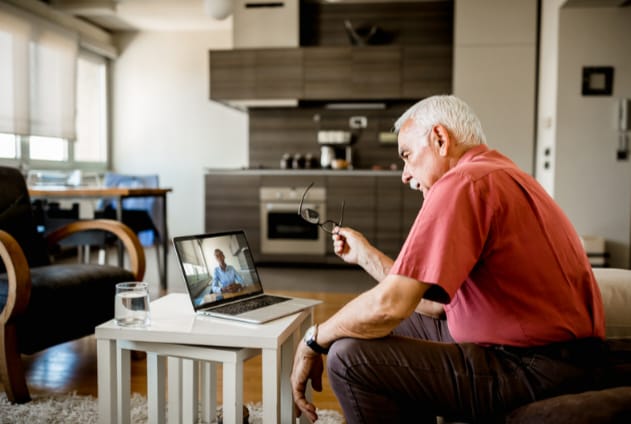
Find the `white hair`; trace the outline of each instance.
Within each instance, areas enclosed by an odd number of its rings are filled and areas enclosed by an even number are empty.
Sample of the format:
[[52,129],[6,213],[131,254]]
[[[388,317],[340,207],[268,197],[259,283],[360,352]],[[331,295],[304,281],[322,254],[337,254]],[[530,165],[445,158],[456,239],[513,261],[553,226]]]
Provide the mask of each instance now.
[[473,146],[475,145],[486,144],[486,138],[480,121],[468,104],[456,97],[451,95],[439,95],[426,98],[418,102],[402,114],[395,123],[394,127],[395,133],[398,133],[401,127],[408,119],[412,119],[416,128],[420,134],[426,134],[435,125],[440,124],[446,127],[451,133],[457,142],[457,144],[461,144]]

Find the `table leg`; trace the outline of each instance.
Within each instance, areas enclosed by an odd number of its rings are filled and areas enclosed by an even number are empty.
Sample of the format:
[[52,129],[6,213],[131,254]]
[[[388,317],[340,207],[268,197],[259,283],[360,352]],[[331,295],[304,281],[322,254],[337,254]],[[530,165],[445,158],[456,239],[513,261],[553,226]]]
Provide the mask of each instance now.
[[148,419],[150,423],[162,424],[166,424],[165,411],[165,403],[166,393],[165,386],[166,358],[155,353],[151,352],[147,352],[147,383],[148,405]]
[[280,389],[280,350],[276,349],[262,349],[262,364],[263,386],[263,422],[266,424],[279,422],[279,411],[280,405],[279,401]]
[[98,404],[99,424],[115,423],[117,415],[117,374],[116,343],[114,340],[102,339],[97,339],[97,370],[98,392]]
[[168,420],[169,424],[177,424],[182,422],[181,419],[182,382],[181,378],[182,372],[182,362],[180,358],[172,357],[168,357],[167,370],[168,374],[167,378],[168,392]]
[[243,423],[243,362],[239,360],[235,362],[223,362],[223,422]]
[[182,423],[194,423],[198,421],[197,417],[198,399],[198,361],[189,359],[182,359]]
[[295,340],[301,339],[300,329],[297,329],[294,333],[285,340],[281,346],[280,381],[280,421],[283,423],[295,422],[292,391],[290,380],[296,343]]
[[118,380],[118,423],[123,424],[129,424],[131,419],[130,412],[130,400],[131,392],[130,377],[131,373],[130,358],[130,351],[119,346],[117,346]]
[[[313,324],[313,309],[311,309],[309,316],[301,322],[299,331],[293,334],[294,353],[297,348],[299,343],[303,343],[302,337],[306,332],[309,327]],[[306,415],[302,414],[298,420],[299,424],[309,424],[310,422]],[[307,399],[311,399],[311,386],[309,383],[306,388],[305,394]],[[292,407],[293,409],[293,394],[291,397]]]
[[162,215],[163,219],[162,226],[162,235],[161,233],[163,247],[162,256],[163,254],[162,263],[161,286],[162,290],[166,293],[167,289],[167,261],[169,245],[169,241],[167,229],[167,199],[165,194],[162,198],[162,207],[163,211]]
[[200,397],[201,401],[201,418],[202,422],[208,422],[208,423],[216,421],[217,415],[216,380],[217,380],[216,363],[211,361],[204,361],[201,365],[202,369],[201,372],[202,376],[201,391]]

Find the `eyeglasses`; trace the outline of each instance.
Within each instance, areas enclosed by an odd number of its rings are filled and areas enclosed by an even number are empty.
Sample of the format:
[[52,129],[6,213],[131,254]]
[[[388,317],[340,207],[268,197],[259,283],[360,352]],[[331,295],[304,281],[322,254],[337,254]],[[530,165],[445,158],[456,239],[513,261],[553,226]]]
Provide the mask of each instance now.
[[342,225],[342,221],[344,212],[344,201],[342,201],[340,218],[338,222],[332,220],[328,220],[321,222],[319,212],[313,209],[309,208],[303,208],[303,204],[308,191],[314,185],[313,181],[305,190],[302,196],[300,204],[298,213],[302,219],[311,224],[318,225],[327,233],[334,234],[334,229]]

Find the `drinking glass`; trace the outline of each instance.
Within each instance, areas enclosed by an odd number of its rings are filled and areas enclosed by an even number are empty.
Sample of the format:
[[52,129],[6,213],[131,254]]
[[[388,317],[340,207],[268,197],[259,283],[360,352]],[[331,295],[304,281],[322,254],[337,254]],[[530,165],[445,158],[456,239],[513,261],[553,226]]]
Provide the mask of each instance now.
[[147,327],[150,323],[150,302],[147,282],[123,282],[116,284],[115,307],[115,321],[119,326],[130,327]]

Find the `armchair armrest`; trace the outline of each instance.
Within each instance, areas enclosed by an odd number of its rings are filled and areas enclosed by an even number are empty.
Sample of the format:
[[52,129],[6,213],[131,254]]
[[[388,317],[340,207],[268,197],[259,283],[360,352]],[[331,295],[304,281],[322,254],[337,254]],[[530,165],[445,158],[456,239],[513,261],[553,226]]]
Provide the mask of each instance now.
[[6,269],[8,282],[7,301],[0,315],[0,323],[4,325],[25,311],[30,299],[31,287],[30,269],[25,256],[18,242],[7,232],[0,230],[0,256]]
[[144,250],[137,236],[129,227],[118,221],[107,219],[98,219],[94,220],[86,220],[73,222],[55,230],[45,237],[49,247],[54,245],[64,238],[72,234],[83,231],[92,230],[101,230],[110,232],[119,238],[122,242],[129,256],[131,271],[134,275],[137,281],[141,281],[144,276],[146,266]]

